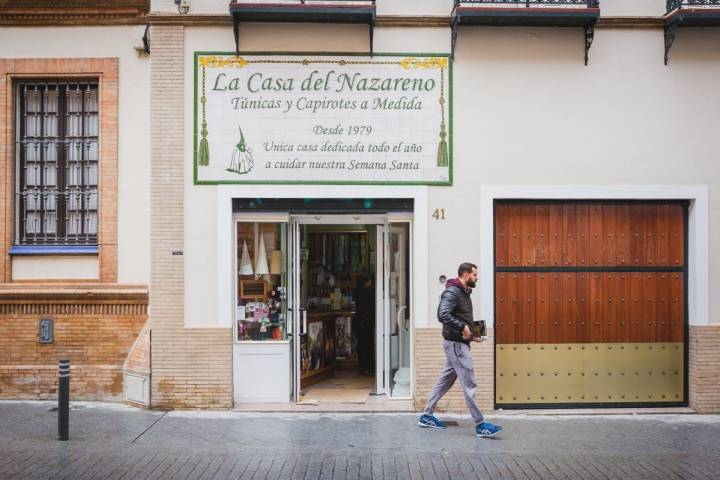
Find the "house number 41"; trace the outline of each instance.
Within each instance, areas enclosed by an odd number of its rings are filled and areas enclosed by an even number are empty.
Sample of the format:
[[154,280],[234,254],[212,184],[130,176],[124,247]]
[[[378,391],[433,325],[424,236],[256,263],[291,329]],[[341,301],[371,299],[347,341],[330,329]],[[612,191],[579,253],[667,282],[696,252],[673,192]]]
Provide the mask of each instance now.
[[434,219],[439,220],[444,220],[445,218],[445,213],[444,208],[438,208],[433,211],[432,216]]

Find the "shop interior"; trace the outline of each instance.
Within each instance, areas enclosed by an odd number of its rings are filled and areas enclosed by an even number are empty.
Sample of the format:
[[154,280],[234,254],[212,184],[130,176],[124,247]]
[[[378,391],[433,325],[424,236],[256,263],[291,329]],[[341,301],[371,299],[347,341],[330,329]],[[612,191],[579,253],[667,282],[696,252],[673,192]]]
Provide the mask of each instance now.
[[301,233],[301,251],[308,252],[301,255],[301,302],[307,310],[307,334],[301,338],[300,382],[301,392],[300,403],[330,402],[337,403],[365,403],[375,389],[376,355],[376,225],[306,225]]

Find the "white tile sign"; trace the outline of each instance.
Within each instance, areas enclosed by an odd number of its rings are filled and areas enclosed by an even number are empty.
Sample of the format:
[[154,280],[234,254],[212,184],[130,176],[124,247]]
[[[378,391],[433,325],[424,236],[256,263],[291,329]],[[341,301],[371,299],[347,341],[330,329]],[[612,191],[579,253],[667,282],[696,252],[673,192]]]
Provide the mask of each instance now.
[[447,56],[413,54],[361,56],[273,55],[241,55],[195,52],[195,124],[194,151],[195,183],[325,183],[452,184],[451,62]]

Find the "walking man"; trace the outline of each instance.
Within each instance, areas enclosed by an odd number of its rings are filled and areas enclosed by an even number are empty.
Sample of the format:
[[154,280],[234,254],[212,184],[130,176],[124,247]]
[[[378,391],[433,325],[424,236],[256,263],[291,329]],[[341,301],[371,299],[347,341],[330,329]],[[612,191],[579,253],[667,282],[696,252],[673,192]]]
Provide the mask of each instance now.
[[458,378],[471,415],[476,425],[475,432],[477,437],[492,437],[502,431],[502,427],[486,422],[474,398],[477,387],[470,349],[471,341],[481,342],[481,337],[473,337],[471,331],[473,325],[473,310],[470,295],[477,282],[477,265],[465,262],[458,267],[458,278],[449,280],[441,296],[437,316],[442,325],[443,346],[446,357],[445,365],[429,396],[427,404],[418,422],[419,426],[444,430],[447,426],[432,413],[437,403],[449,390]]

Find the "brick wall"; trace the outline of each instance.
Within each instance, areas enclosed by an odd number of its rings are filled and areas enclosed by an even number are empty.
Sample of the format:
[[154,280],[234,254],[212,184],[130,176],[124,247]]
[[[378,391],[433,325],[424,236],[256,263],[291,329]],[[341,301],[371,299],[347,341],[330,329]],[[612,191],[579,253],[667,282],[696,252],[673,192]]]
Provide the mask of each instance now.
[[[0,399],[55,399],[57,395],[57,361],[63,357],[71,360],[71,399],[117,401],[122,399],[123,381],[123,365],[129,350],[147,319],[147,288],[126,288],[74,287],[69,291],[53,286],[3,286],[0,290]],[[40,344],[38,340],[40,318],[52,318],[54,322],[54,344]]]
[[[442,346],[442,340],[441,328],[419,328],[415,330],[415,405],[418,410],[424,408],[429,393],[445,363],[445,356]],[[476,399],[481,409],[488,411],[493,409],[494,397],[494,382],[493,359],[494,333],[492,329],[488,329],[488,339],[481,343],[473,343],[471,347],[477,383]],[[458,382],[452,388],[438,404],[436,411],[443,412],[458,412],[467,413],[467,408]]]
[[691,326],[689,337],[689,406],[699,413],[720,413],[720,323],[700,326]]
[[184,168],[191,168],[185,165],[185,149],[190,147],[192,141],[184,138],[184,111],[187,100],[184,96],[184,31],[182,26],[152,25],[151,83],[151,307],[152,361],[151,406],[155,408],[232,408],[232,374],[231,328],[184,329],[184,257],[172,252],[182,252],[184,245]]

